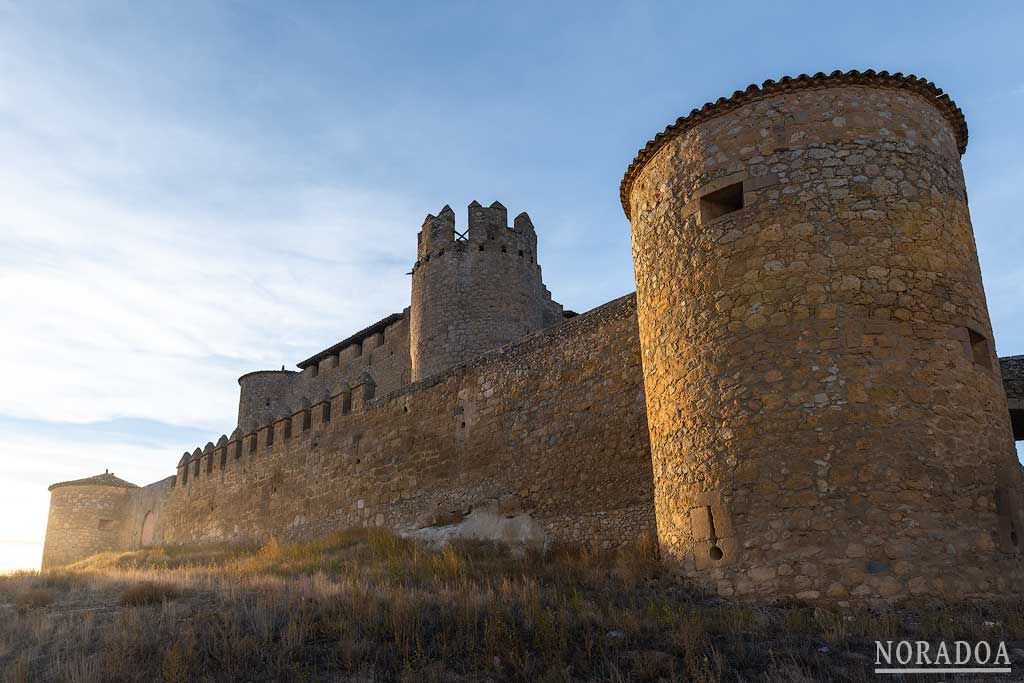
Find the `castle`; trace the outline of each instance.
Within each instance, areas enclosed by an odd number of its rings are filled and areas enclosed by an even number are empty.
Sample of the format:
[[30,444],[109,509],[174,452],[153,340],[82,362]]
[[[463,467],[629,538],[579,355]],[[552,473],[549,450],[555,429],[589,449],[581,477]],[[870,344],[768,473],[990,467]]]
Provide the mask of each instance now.
[[851,71],[768,81],[691,111],[642,148],[621,182],[621,203],[631,223],[637,291],[579,316],[562,310],[542,283],[534,225],[524,212],[510,224],[504,206],[471,204],[463,231],[450,207],[426,218],[419,233],[410,305],[298,364],[299,371],[260,371],[241,376],[237,429],[180,457],[175,475],[141,488],[108,474],[53,485],[43,567],[57,567],[100,551],[179,543],[306,538],[347,526],[381,526],[432,539],[463,535],[526,543],[585,542],[608,547],[655,532],[666,565],[726,597],[834,602],[919,596],[970,597],[1019,594],[1024,581],[1024,483],[1013,440],[1024,438],[1024,356],[997,360],[959,160],[967,145],[967,127],[960,109],[930,81],[900,74]]

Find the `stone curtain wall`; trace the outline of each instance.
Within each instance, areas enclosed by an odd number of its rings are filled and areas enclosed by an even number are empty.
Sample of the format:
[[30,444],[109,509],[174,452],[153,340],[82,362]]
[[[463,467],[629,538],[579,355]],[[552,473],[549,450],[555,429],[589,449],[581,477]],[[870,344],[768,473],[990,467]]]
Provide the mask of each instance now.
[[1000,359],[1002,378],[1008,401],[1015,439],[1024,441],[1024,354]]
[[175,477],[172,476],[140,488],[132,489],[124,508],[124,521],[121,527],[119,542],[119,549],[135,549],[141,546],[143,524],[147,514],[153,514],[155,525],[154,544],[162,543],[163,539],[160,533],[160,521],[162,517],[165,503],[168,499],[176,482]]
[[[628,296],[480,357],[440,375],[361,404],[358,394],[353,397],[353,412],[344,415],[337,395],[331,402],[329,423],[322,403],[272,426],[210,448],[180,469],[177,480],[165,498],[157,526],[157,539],[172,543],[233,539],[302,538],[349,526],[379,525],[407,531],[456,523],[484,515],[517,520],[552,540],[595,542],[606,547],[630,540],[653,527],[652,483],[633,296]],[[142,509],[134,524],[141,529]]]
[[97,553],[132,547],[125,544],[123,536],[129,497],[136,489],[115,486],[97,485],[59,485],[52,488],[47,529],[41,568],[46,569],[71,563]]
[[1005,357],[1000,359],[1000,363],[1003,380],[1007,396],[1010,401],[1024,401],[1024,355]]
[[1005,593],[1024,580],[1020,556],[1021,486],[968,211],[956,136],[941,107],[908,86],[865,87],[840,78],[822,86],[782,90],[734,108],[720,105],[721,115],[699,115],[651,156],[628,187],[628,211],[632,217],[640,334],[652,444],[659,540],[666,560],[727,596],[838,600],[927,594],[990,595]]
[[342,387],[350,388],[357,385],[364,373],[372,377],[378,394],[389,392],[409,383],[411,376],[408,314],[407,310],[402,318],[389,326],[383,332],[374,334],[327,357],[300,372],[284,370],[248,373],[239,379],[240,397],[238,427],[244,434],[287,414],[291,414],[304,405],[311,405],[329,397]]

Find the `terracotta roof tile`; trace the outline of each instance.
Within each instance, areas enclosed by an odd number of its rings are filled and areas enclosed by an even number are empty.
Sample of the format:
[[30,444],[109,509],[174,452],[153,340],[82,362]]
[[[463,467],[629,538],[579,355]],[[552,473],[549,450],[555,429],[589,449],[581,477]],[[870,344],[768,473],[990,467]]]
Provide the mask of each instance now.
[[47,488],[51,491],[56,488],[70,486],[82,486],[87,485],[116,487],[127,488],[138,488],[138,486],[117,477],[113,473],[105,472],[106,473],[87,478],[55,483]]
[[620,200],[627,218],[630,218],[628,195],[635,178],[646,164],[664,145],[707,119],[759,100],[782,93],[843,85],[861,85],[912,90],[932,101],[951,125],[961,154],[965,152],[968,139],[967,124],[962,112],[949,96],[931,82],[913,75],[891,74],[886,71],[876,72],[870,69],[863,72],[852,70],[847,72],[835,71],[830,74],[817,73],[812,76],[805,74],[795,77],[786,76],[777,81],[767,80],[760,85],[752,84],[742,91],[736,91],[728,98],[719,98],[715,103],[708,103],[680,118],[660,132],[641,149],[629,166],[620,185]]

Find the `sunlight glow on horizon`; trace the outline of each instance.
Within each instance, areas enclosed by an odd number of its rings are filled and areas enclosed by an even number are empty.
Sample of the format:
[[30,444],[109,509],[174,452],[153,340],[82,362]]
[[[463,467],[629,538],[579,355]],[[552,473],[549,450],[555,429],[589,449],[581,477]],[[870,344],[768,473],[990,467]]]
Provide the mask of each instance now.
[[39,570],[42,558],[43,543],[6,542],[0,539],[0,574],[21,570]]

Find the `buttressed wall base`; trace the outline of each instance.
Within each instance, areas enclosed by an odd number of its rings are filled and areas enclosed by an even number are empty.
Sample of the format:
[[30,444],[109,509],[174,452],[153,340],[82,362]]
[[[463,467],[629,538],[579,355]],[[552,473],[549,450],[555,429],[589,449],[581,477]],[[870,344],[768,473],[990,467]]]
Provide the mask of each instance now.
[[463,535],[521,543],[584,542],[607,548],[655,531],[668,566],[726,596],[755,600],[791,597],[818,602],[847,602],[924,595],[963,597],[1019,594],[1024,583],[1022,480],[1010,426],[1021,424],[1021,367],[1016,357],[997,362],[959,162],[968,136],[962,114],[934,85],[910,76],[853,72],[768,82],[693,112],[647,144],[626,174],[620,193],[632,226],[637,292],[574,318],[553,300],[541,280],[535,228],[525,213],[509,224],[504,206],[470,204],[467,229],[460,233],[450,207],[426,218],[419,236],[409,309],[388,316],[299,363],[299,371],[258,371],[241,377],[237,429],[181,456],[176,475],[142,488],[106,476],[54,486],[43,566],[59,566],[96,552],[150,544],[307,538],[347,526],[381,526],[431,540]]

